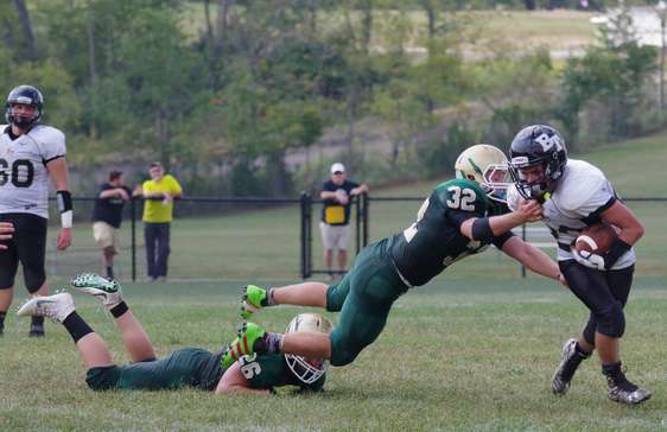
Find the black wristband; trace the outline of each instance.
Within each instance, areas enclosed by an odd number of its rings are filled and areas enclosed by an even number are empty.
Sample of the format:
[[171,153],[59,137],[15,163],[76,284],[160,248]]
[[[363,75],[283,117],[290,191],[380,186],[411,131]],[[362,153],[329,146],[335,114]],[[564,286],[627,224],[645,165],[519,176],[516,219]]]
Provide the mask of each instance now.
[[72,199],[70,192],[66,190],[60,190],[56,192],[56,197],[58,209],[61,214],[67,211],[73,210]]
[[488,217],[478,218],[473,221],[472,228],[472,240],[487,242],[489,242],[493,239],[494,235],[491,229],[490,225],[490,221]]
[[613,242],[608,252],[604,256],[605,265],[605,269],[610,269],[617,261],[620,257],[630,250],[632,246],[620,239],[621,238],[616,237]]

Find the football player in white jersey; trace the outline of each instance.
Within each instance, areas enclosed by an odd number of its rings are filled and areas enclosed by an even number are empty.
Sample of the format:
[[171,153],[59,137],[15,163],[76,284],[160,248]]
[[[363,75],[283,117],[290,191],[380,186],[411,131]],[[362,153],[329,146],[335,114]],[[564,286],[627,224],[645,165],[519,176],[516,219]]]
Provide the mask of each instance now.
[[[567,341],[563,347],[562,359],[553,377],[552,388],[555,394],[566,394],[578,365],[596,349],[600,359],[603,373],[607,377],[609,399],[626,404],[637,404],[650,399],[651,393],[627,380],[621,367],[619,343],[625,329],[624,308],[630,291],[636,257],[632,247],[644,233],[642,225],[633,212],[618,199],[612,186],[601,170],[585,161],[568,159],[564,141],[557,129],[544,125],[532,125],[521,130],[512,141],[510,151],[510,169],[515,182],[515,188],[510,188],[508,202],[511,209],[522,199],[535,199],[542,203],[545,223],[557,241],[559,266],[572,292],[590,311],[589,319],[580,336]],[[602,221],[619,228],[619,233],[610,250],[602,255],[578,252],[571,247],[582,229]]]
[[[13,298],[13,288],[19,261],[22,265],[25,285],[31,296],[44,296],[48,294],[45,271],[45,257],[48,209],[49,177],[55,186],[62,227],[57,240],[57,248],[62,251],[71,245],[72,201],[68,186],[68,172],[64,134],[56,128],[40,124],[44,101],[41,92],[33,86],[21,85],[11,90],[7,98],[5,117],[8,124],[0,126],[0,221],[12,223],[15,230],[13,238],[6,243],[7,248],[0,256],[0,335],[4,328],[4,318]],[[34,317],[31,325],[30,336],[44,336],[43,317]]]

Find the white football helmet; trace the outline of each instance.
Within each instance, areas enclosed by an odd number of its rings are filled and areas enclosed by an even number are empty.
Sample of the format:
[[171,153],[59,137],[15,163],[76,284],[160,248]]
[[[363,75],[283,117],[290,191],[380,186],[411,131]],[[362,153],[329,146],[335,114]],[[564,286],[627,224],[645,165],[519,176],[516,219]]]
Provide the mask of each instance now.
[[[310,384],[321,378],[326,372],[328,368],[328,361],[324,359],[311,359],[292,354],[285,354],[285,358],[289,368],[295,376],[305,384]],[[312,313],[303,313],[294,317],[288,325],[285,333],[294,333],[300,331],[320,332],[327,335],[331,333],[333,326],[331,322],[326,318],[318,314]]]
[[505,202],[508,187],[513,183],[509,172],[508,159],[502,151],[494,146],[486,144],[479,144],[470,147],[463,151],[457,159],[454,166],[457,178],[462,178],[474,181],[480,185],[490,199],[501,202]]

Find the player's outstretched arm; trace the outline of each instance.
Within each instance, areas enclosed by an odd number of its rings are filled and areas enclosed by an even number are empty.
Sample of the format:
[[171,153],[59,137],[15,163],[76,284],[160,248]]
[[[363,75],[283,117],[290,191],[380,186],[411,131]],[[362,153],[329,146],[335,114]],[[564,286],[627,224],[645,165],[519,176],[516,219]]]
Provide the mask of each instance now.
[[259,389],[251,388],[249,383],[243,374],[239,362],[234,362],[224,373],[219,382],[215,390],[215,394],[254,394],[269,395],[270,391],[267,389]]
[[515,227],[525,223],[538,221],[542,219],[542,207],[536,200],[530,200],[521,202],[516,210],[503,215],[480,218],[470,218],[462,223],[460,229],[461,233],[472,240],[490,241],[494,237],[501,235]]
[[552,259],[544,252],[538,248],[526,242],[519,237],[513,236],[503,243],[502,250],[504,253],[520,262],[532,271],[548,278],[553,279],[567,286],[565,281],[556,262]]

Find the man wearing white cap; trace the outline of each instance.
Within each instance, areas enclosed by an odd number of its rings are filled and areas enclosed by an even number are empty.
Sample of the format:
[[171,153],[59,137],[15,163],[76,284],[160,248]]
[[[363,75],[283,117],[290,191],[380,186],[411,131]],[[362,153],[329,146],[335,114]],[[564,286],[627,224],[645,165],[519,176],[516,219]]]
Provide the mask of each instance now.
[[333,250],[338,249],[338,265],[340,271],[345,271],[347,264],[347,246],[349,234],[350,206],[350,197],[369,191],[366,184],[360,184],[347,180],[344,164],[337,162],[330,167],[330,178],[323,185],[320,197],[324,202],[320,226],[326,266],[333,280]]

